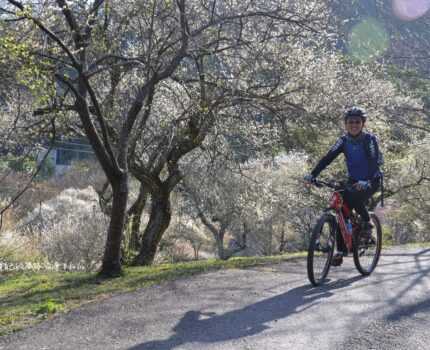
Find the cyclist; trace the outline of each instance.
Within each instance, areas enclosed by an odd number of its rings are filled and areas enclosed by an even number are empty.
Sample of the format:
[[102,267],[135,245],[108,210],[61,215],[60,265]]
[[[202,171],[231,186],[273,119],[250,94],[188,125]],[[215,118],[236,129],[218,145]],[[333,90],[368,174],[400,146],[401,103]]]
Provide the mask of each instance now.
[[[344,114],[344,120],[346,133],[338,139],[334,145],[322,159],[318,163],[311,173],[305,176],[305,181],[309,183],[313,182],[316,178],[340,153],[344,153],[348,174],[348,185],[345,190],[344,195],[344,199],[350,208],[355,210],[360,216],[362,220],[362,230],[370,239],[373,226],[370,222],[370,217],[365,205],[366,201],[379,189],[381,182],[382,175],[380,167],[383,163],[383,157],[380,151],[377,139],[374,135],[363,130],[367,117],[366,113],[362,108],[355,107],[346,110]],[[338,244],[337,251],[331,264],[336,265],[341,265],[343,255]]]

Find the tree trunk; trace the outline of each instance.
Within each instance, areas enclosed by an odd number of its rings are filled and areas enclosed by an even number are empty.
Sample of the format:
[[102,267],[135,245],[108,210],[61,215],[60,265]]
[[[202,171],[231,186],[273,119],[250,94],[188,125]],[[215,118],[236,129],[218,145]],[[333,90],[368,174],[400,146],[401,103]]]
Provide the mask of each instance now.
[[216,235],[215,236],[218,254],[219,259],[223,260],[227,260],[227,257],[225,253],[224,246],[224,232],[221,232],[221,231]]
[[287,243],[285,229],[285,224],[283,224],[282,227],[281,235],[280,240],[279,249],[279,253],[284,253],[285,249],[286,249]]
[[201,244],[196,244],[198,245],[193,245],[194,255],[194,260],[199,260],[199,253],[201,246]]
[[117,183],[112,184],[113,194],[111,219],[110,220],[107,237],[103,261],[101,270],[99,274],[105,277],[115,277],[120,275],[121,271],[121,265],[120,261],[121,253],[121,242],[125,221],[128,193],[128,178],[127,174],[123,174]]
[[170,192],[164,189],[159,189],[151,193],[151,212],[149,221],[142,238],[142,243],[139,255],[135,258],[134,265],[150,265],[153,263],[158,246],[162,236],[170,224],[171,215]]
[[246,222],[243,222],[243,230],[241,246],[242,249],[246,249],[247,247],[247,238],[250,231],[250,230]]
[[221,238],[217,237],[216,242],[218,255],[219,259],[224,260],[226,260],[225,255],[223,243],[223,240]]
[[142,215],[147,201],[148,193],[145,188],[145,186],[141,183],[138,197],[135,202],[129,210],[128,213],[128,220],[131,220],[131,228],[129,248],[135,251],[141,250],[140,237],[140,228]]

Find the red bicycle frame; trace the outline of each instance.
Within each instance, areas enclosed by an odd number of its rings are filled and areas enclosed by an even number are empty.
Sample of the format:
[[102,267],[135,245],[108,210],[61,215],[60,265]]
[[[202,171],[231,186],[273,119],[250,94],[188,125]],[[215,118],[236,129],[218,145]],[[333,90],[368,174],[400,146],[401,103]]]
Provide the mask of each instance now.
[[[348,252],[352,252],[352,232],[349,232],[347,227],[345,218],[349,218],[352,219],[352,214],[350,209],[346,203],[343,199],[342,194],[339,192],[342,190],[335,190],[332,195],[329,204],[329,208],[334,210],[336,212],[336,216],[337,220],[343,239],[348,250]],[[351,220],[351,225],[355,226],[354,220]]]

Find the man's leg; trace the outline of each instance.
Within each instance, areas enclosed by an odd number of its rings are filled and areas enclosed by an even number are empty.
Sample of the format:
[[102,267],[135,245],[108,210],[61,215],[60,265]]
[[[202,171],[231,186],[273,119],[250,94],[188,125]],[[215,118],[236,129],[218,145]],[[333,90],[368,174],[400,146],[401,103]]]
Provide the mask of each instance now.
[[371,230],[372,226],[370,222],[370,217],[367,209],[365,204],[368,199],[378,190],[378,185],[374,185],[370,188],[362,191],[354,190],[345,190],[344,198],[350,209],[354,209],[360,216],[362,220],[363,224],[363,229],[367,231]]
[[372,195],[368,196],[367,196],[363,193],[357,193],[357,195],[353,195],[353,201],[352,199],[353,205],[353,207],[360,216],[363,222],[370,222],[370,217],[367,209],[365,204],[367,200]]

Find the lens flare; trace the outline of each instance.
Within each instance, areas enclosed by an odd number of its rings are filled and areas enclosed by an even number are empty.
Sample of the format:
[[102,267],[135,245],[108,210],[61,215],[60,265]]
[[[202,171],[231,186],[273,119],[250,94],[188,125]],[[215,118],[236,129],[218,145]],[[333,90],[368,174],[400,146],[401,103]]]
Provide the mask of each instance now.
[[392,5],[393,13],[400,19],[404,21],[412,21],[417,19],[421,17],[427,13],[430,9],[430,0],[393,0]]
[[348,51],[351,56],[361,61],[368,62],[375,59],[383,54],[389,46],[389,37],[384,27],[373,18],[368,18],[357,24],[352,28],[349,36]]

